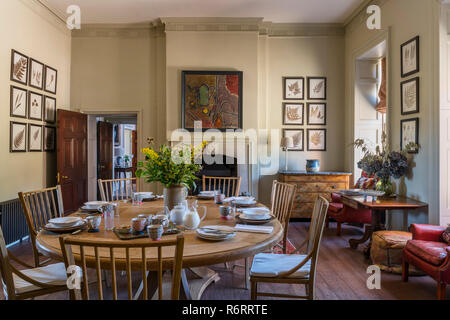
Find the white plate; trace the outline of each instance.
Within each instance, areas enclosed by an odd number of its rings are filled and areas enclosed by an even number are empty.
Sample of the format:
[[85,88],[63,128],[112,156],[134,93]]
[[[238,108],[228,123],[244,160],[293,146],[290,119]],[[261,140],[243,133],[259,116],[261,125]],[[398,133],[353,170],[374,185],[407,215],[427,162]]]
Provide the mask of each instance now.
[[[60,228],[62,229],[67,228],[80,226],[84,224],[84,221],[80,218],[79,218],[80,220],[70,225],[61,225],[53,223],[50,222],[51,220],[49,222],[46,226],[48,228],[53,228],[57,229]],[[52,220],[54,220],[53,218]]]
[[202,228],[200,228],[196,230],[197,236],[203,239],[217,241],[226,240],[232,238],[236,235],[233,228],[225,226],[207,226],[203,228],[208,228],[208,229],[220,231],[222,230],[228,232],[234,232],[232,233],[224,233],[222,234],[218,233],[214,233],[214,231],[202,230]]
[[153,192],[135,192],[134,195],[138,195],[139,196],[143,199],[153,198]]
[[202,239],[213,241],[221,241],[230,239],[236,236],[236,233],[234,233],[223,236],[220,237],[207,235],[203,233],[197,233],[197,236]]
[[271,215],[267,213],[263,214],[246,214],[244,213],[240,215],[239,218],[243,220],[256,220],[260,221],[267,220],[271,220],[272,216]]
[[109,204],[109,202],[101,201],[90,201],[92,202],[87,202],[83,204],[87,207],[92,207],[90,208],[97,207],[97,208],[103,205],[105,205]]
[[61,227],[69,227],[73,226],[78,223],[83,219],[79,217],[60,217],[62,218],[58,218],[50,219],[49,222],[50,223],[56,226]]

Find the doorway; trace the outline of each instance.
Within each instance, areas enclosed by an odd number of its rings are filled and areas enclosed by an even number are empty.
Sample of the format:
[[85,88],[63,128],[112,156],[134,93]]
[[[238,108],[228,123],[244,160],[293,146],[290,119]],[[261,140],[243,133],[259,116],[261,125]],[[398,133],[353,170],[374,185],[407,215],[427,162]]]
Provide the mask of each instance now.
[[[95,200],[100,199],[100,195],[98,185],[98,180],[119,179],[135,177],[135,173],[137,168],[138,144],[138,127],[137,114],[90,114],[88,117],[88,144],[89,152],[88,159],[89,169],[88,188],[89,200]],[[136,184],[132,188],[136,190]]]
[[[387,68],[387,59],[386,55],[387,49],[387,41],[384,40],[357,57],[355,64],[354,101],[354,140],[359,139],[363,139],[368,145],[373,153],[377,146],[381,147],[383,137],[383,133],[388,134],[386,125],[388,113],[387,100],[388,85]],[[355,181],[361,176],[362,170],[358,168],[358,163],[362,158],[364,154],[360,149],[355,149],[354,153],[353,168]]]

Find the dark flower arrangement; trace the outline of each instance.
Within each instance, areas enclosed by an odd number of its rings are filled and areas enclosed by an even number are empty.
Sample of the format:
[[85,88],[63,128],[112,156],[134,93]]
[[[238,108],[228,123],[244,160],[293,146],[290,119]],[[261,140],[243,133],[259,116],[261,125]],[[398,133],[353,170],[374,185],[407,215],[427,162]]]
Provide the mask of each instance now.
[[[392,193],[390,180],[391,176],[395,179],[399,179],[407,174],[409,170],[409,164],[407,154],[412,151],[418,150],[420,146],[412,142],[405,146],[404,150],[400,151],[388,151],[389,147],[386,141],[386,135],[383,131],[382,136],[382,142],[381,147],[378,145],[373,153],[363,139],[358,139],[354,142],[354,146],[361,149],[364,154],[363,158],[357,163],[358,167],[368,174],[370,176],[375,176],[380,179],[379,186],[377,183],[377,190],[386,191],[387,194]],[[387,185],[389,185],[390,189],[383,188]]]

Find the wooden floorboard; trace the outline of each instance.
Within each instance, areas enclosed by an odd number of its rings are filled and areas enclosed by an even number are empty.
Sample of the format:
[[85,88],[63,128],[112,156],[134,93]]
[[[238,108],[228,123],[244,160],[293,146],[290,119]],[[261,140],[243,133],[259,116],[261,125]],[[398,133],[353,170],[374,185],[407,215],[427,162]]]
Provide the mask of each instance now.
[[[435,299],[437,290],[435,281],[426,276],[420,277],[411,277],[408,283],[402,282],[399,274],[382,273],[381,282],[381,290],[369,290],[366,285],[369,274],[365,273],[370,262],[365,259],[362,252],[363,246],[356,250],[351,249],[348,244],[348,239],[362,236],[362,230],[358,228],[344,225],[342,231],[342,236],[336,236],[335,224],[330,222],[330,228],[325,230],[320,251],[316,279],[316,298],[322,300],[374,300],[378,299],[387,300]],[[211,285],[205,290],[202,299],[207,300],[249,300],[251,291],[244,289],[243,268],[236,268],[233,272],[226,270],[222,264],[210,267],[220,273],[221,280]],[[260,290],[300,295],[306,294],[303,286],[295,285],[260,284]],[[289,229],[289,238],[293,244],[300,244],[306,235],[310,223],[302,222],[292,222]],[[26,262],[33,264],[30,242],[25,242],[9,249]],[[126,277],[121,277],[118,272],[118,282],[120,293],[119,298],[126,299]],[[37,299],[53,299],[57,300],[68,299],[68,293],[57,293]],[[92,283],[90,287],[92,299],[96,299],[96,284]],[[138,272],[134,278],[134,288],[138,287],[140,279]],[[111,298],[108,290],[104,288],[105,298]],[[95,280],[95,272],[89,279]],[[3,293],[0,291],[0,299],[4,299]],[[447,294],[450,298],[450,291],[448,287]],[[262,296],[260,299],[271,299]]]

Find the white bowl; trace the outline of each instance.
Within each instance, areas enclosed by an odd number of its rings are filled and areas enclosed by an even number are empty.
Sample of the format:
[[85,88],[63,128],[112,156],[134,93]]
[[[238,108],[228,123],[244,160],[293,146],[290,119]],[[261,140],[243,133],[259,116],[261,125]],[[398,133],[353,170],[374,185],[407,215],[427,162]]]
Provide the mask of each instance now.
[[78,223],[83,219],[79,217],[61,217],[63,218],[58,218],[50,219],[49,222],[50,223],[58,227],[70,227]]

